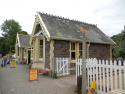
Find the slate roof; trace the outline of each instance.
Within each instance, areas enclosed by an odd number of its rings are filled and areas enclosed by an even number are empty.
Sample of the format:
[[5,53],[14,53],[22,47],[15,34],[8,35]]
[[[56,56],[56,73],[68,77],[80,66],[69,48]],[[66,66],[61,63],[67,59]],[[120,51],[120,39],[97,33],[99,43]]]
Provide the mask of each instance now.
[[107,36],[95,25],[82,22],[74,20],[72,20],[61,17],[51,15],[42,13],[39,13],[39,14],[45,25],[47,29],[50,34],[50,38],[52,39],[56,39],[69,40],[82,41],[82,35],[80,31],[79,31],[81,26],[89,28],[89,30],[86,34],[86,38],[88,42],[99,43],[110,44],[114,44],[115,42]]
[[26,47],[24,48],[30,47],[30,35],[26,35],[20,34],[17,36],[19,37],[19,41],[20,47]]

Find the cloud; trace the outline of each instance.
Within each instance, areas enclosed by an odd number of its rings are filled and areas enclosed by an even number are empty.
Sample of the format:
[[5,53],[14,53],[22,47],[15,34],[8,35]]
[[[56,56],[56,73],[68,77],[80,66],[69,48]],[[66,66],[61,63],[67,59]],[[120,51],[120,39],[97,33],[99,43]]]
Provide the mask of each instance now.
[[120,32],[123,27],[124,23],[125,23],[124,18],[125,20],[125,11],[124,13],[125,5],[125,1],[123,0],[2,0],[0,4],[0,12],[1,10],[0,19],[0,24],[2,24],[5,19],[14,19],[19,22],[22,27],[22,29],[29,32],[30,33],[32,32],[33,24],[35,19],[35,15],[37,11],[48,13],[56,15],[61,16],[72,19],[76,19],[82,21],[94,24],[97,24],[100,29],[108,35],[111,36]]

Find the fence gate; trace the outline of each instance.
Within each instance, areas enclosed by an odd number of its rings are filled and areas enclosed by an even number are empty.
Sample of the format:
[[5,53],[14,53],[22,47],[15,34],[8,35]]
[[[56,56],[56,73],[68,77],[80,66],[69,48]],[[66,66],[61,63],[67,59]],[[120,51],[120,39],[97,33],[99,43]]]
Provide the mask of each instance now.
[[64,76],[69,75],[69,58],[56,58],[56,68],[57,76]]
[[[97,94],[125,94],[125,60],[124,62],[122,61],[113,61],[103,60],[91,59],[87,59],[86,62],[87,78],[87,88],[90,87],[90,82],[91,84],[92,80],[95,80],[97,84]],[[81,67],[82,63],[82,59],[78,59],[76,63],[76,76],[78,76],[82,74]],[[117,92],[122,92],[120,93]]]

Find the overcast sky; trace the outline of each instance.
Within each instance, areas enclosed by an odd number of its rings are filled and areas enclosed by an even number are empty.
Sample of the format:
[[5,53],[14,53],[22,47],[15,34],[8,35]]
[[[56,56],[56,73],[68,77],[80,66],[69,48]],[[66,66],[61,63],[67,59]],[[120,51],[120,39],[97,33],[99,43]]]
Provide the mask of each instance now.
[[28,32],[30,34],[32,33],[33,25],[35,19],[35,15],[37,11],[38,11],[64,17],[72,19],[74,19],[89,23],[96,24],[103,32],[109,36],[111,36],[120,33],[123,28],[124,28],[125,22],[125,0],[0,0],[0,25],[7,19],[13,19],[19,22],[19,23],[22,27],[23,30]]

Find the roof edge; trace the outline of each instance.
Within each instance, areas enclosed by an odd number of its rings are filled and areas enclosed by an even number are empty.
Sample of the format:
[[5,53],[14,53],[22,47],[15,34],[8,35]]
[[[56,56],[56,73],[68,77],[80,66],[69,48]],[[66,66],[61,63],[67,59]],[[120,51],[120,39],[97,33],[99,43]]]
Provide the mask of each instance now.
[[50,39],[50,35],[49,31],[48,31],[46,26],[43,21],[41,15],[40,17],[40,12],[37,12],[37,14],[40,20],[40,26],[43,27],[44,27],[44,31],[46,32],[46,36],[48,40]]
[[96,26],[96,24],[93,24],[82,21],[76,19],[70,18],[72,19],[61,16],[59,16],[51,14],[41,12],[37,12],[37,14],[40,14],[38,15],[43,14],[49,16],[57,17],[58,18],[67,20],[72,21],[79,22],[87,25]]
[[20,47],[20,45],[19,34],[17,32],[17,39],[19,47]]
[[[52,37],[49,39],[59,40],[72,41],[77,41],[82,42],[82,40],[80,39],[72,39],[68,38],[70,39],[62,38]],[[112,43],[102,42],[98,42],[86,41],[87,42],[93,43],[102,44],[115,45]]]

